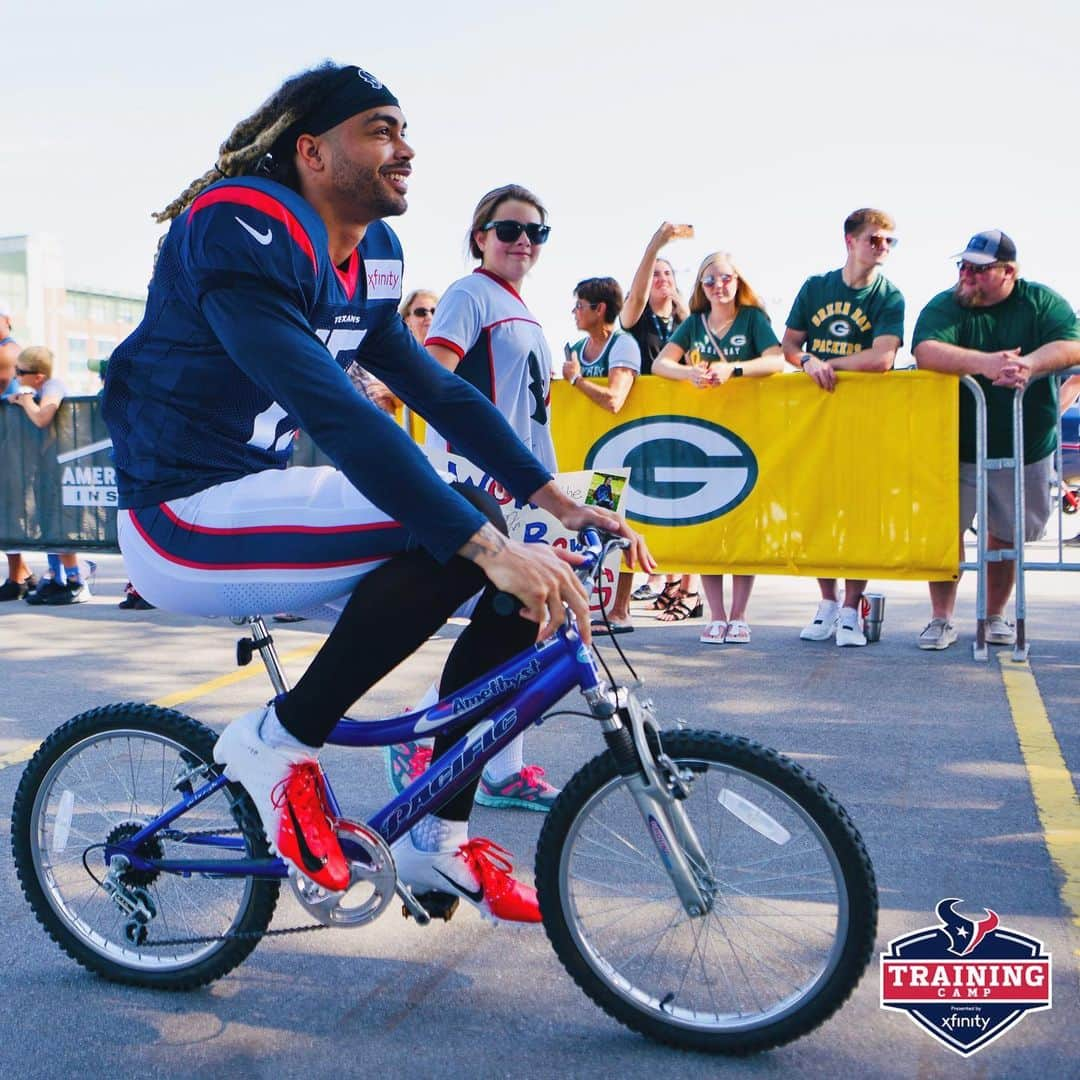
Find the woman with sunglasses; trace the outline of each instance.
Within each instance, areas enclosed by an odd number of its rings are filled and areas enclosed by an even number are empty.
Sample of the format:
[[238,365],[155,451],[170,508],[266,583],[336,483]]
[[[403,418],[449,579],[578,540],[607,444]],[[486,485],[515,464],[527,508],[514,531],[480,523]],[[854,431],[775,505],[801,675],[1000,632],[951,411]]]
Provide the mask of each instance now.
[[[487,193],[476,206],[468,234],[469,251],[480,265],[470,274],[450,285],[439,303],[425,343],[432,357],[476,387],[498,407],[524,444],[552,474],[558,470],[549,424],[548,405],[552,363],[549,349],[538,319],[530,312],[521,295],[523,281],[537,261],[550,232],[546,209],[536,196],[520,185],[507,185]],[[560,793],[543,779],[544,769],[524,763],[521,737],[487,763],[475,800],[483,806],[547,811]],[[430,750],[418,743],[402,743],[389,748],[387,764],[392,786],[399,791],[429,764]],[[425,449],[436,468],[445,468],[454,447],[429,425]]]
[[438,297],[435,293],[425,290],[420,289],[409,292],[399,309],[404,321],[416,340],[422,344],[426,341],[436,309]]
[[[718,252],[708,255],[699,268],[689,306],[691,316],[680,325],[653,365],[654,375],[689,382],[701,389],[720,388],[732,378],[765,376],[782,371],[785,362],[779,343],[758,295],[739,272],[730,253]],[[699,639],[705,644],[744,644],[750,642],[750,629],[746,619],[746,610],[755,578],[751,575],[733,575],[730,616],[725,612],[723,575],[702,575],[702,583],[709,606],[711,620]],[[679,621],[701,612],[701,603],[691,606],[686,602],[697,598],[697,593],[689,593],[657,617],[664,621]]]

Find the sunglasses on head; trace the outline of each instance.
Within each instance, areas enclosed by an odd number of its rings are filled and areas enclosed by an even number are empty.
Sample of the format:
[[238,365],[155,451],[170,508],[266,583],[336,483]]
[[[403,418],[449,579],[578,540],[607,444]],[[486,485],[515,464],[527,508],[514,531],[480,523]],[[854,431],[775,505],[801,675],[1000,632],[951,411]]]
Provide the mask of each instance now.
[[725,273],[719,274],[711,274],[702,278],[702,285],[706,287],[711,287],[718,284],[726,286],[737,277],[735,274]]
[[494,230],[497,238],[504,243],[514,243],[524,232],[532,244],[541,245],[547,242],[551,230],[550,226],[537,223],[530,223],[526,224],[511,220],[501,220],[490,222],[483,226],[482,231]]
[[877,249],[892,249],[896,247],[899,242],[899,238],[892,236],[869,235],[867,239],[871,246]]
[[966,274],[980,276],[999,266],[1004,264],[995,262],[983,265],[970,263],[962,260],[957,262],[957,269],[961,275]]
[[413,316],[424,318],[429,316],[433,316],[436,310],[434,306],[429,308],[421,307],[414,308],[410,313]]
[[16,366],[15,370],[16,376],[27,376],[37,374],[37,372],[31,369],[24,369]]

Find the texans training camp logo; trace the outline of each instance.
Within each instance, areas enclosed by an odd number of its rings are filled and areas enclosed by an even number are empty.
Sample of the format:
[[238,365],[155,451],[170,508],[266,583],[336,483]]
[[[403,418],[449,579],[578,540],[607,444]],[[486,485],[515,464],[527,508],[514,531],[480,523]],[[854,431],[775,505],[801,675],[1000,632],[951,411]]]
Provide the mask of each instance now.
[[971,919],[955,910],[962,900],[951,898],[940,901],[935,911],[941,923],[889,941],[889,951],[881,955],[881,1007],[907,1012],[911,1019],[958,1054],[968,1057],[991,1043],[1029,1012],[1051,1008],[1051,959],[1042,942],[1000,925],[999,916],[988,908],[981,919]]
[[630,421],[609,431],[592,446],[586,457],[585,466],[595,470],[630,468],[630,477],[624,493],[624,506],[627,518],[641,523],[671,526],[697,524],[717,518],[738,506],[752,491],[758,476],[758,463],[749,445],[731,431],[707,420],[668,414]]

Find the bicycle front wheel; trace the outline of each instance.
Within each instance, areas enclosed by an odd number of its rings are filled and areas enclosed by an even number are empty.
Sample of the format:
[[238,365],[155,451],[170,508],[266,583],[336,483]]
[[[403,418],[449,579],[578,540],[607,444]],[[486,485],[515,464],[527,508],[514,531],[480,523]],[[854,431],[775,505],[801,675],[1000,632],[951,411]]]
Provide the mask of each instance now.
[[[279,890],[278,880],[202,875],[187,877],[155,870],[126,870],[117,883],[141,904],[141,919],[134,920],[105,885],[110,872],[104,861],[104,846],[130,837],[206,780],[216,736],[212,730],[179,713],[148,705],[124,704],[95,709],[66,722],[49,737],[28,764],[17,791],[12,816],[12,851],[21,886],[38,920],[65,952],[85,967],[113,981],[164,989],[191,989],[229,972],[248,955],[270,923]],[[268,848],[255,810],[243,789],[229,784],[177,818],[170,827],[144,841],[139,854],[148,859],[219,857],[223,868],[238,858],[269,858]],[[240,849],[193,845],[204,834],[242,837]]]
[[629,789],[609,751],[592,760],[568,783],[545,823],[537,849],[536,879],[544,925],[558,956],[575,981],[606,1012],[636,1031],[683,1048],[735,1054],[764,1050],[799,1037],[822,1023],[848,998],[869,962],[876,934],[877,894],[872,867],[861,838],[840,804],[803,769],[775,752],[741,738],[696,730],[662,734],[665,753],[693,776],[690,795],[682,803],[708,859],[699,873],[713,899],[711,910],[699,918],[687,915]]

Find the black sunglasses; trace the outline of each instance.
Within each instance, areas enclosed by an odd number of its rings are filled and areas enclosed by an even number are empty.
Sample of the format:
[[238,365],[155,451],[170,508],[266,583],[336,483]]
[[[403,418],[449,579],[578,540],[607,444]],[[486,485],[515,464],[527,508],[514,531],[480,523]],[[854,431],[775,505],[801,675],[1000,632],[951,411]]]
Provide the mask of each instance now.
[[410,312],[410,315],[423,318],[435,315],[435,307],[428,308],[422,307],[417,307]]
[[24,376],[37,374],[36,370],[27,369],[23,369],[16,366],[15,370],[16,376]]
[[514,243],[524,232],[532,244],[541,245],[547,242],[551,230],[551,226],[535,223],[526,224],[516,221],[508,220],[491,221],[482,227],[482,231],[494,230],[498,239],[505,243]]

